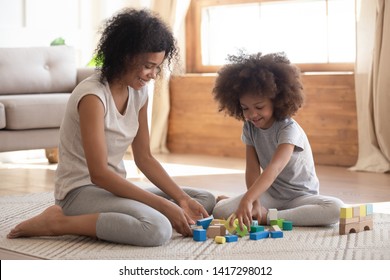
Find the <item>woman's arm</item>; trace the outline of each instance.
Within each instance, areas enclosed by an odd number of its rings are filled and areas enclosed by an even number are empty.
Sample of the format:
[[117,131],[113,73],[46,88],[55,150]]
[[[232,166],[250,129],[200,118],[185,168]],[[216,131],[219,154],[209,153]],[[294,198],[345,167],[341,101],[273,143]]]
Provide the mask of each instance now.
[[149,139],[149,133],[147,117],[147,103],[141,109],[139,113],[139,128],[136,136],[132,144],[132,148],[135,162],[137,166],[148,179],[155,185],[172,198],[190,215],[192,219],[197,219],[209,216],[207,212],[203,207],[184,192],[172,179],[157,160],[153,156],[150,150]]

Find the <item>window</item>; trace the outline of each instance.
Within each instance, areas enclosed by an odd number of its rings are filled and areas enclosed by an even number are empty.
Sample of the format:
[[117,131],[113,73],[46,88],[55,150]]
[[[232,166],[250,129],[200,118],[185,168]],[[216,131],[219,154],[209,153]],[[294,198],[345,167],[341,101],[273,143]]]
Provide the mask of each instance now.
[[235,54],[238,50],[243,49],[251,53],[260,51],[264,53],[284,51],[293,63],[298,64],[303,71],[353,71],[355,56],[355,0],[301,0],[277,1],[265,0],[261,1],[245,0],[192,0],[189,12],[187,16],[187,72],[214,72],[222,65],[226,63],[227,54]]

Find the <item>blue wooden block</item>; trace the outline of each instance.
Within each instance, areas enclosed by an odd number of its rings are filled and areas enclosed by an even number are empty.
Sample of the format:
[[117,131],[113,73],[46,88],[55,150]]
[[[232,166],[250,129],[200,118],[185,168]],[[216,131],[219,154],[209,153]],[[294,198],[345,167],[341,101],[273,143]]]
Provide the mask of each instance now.
[[193,229],[193,240],[195,241],[202,242],[200,241],[205,241],[207,240],[206,231],[205,229]]
[[267,238],[269,237],[269,231],[258,231],[260,232],[256,232],[250,233],[250,239],[253,240],[257,240]]
[[270,234],[271,237],[274,238],[282,238],[283,236],[283,232],[281,231],[271,231]]
[[238,236],[236,235],[227,235],[225,236],[226,242],[237,242],[238,240]]
[[213,215],[209,216],[209,217],[198,220],[196,224],[203,227],[203,229],[207,229],[211,223],[213,219]]
[[368,216],[373,214],[373,204],[366,204],[366,215]]

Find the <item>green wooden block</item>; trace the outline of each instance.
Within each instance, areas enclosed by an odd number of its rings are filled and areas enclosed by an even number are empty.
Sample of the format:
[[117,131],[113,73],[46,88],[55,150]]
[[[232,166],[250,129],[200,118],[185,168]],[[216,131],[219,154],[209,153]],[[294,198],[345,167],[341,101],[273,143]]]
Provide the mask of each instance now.
[[281,228],[283,228],[283,225],[284,219],[278,219],[277,221],[277,225]]
[[241,237],[243,237],[248,234],[248,230],[246,226],[247,225],[243,225],[243,230],[241,230],[239,225],[237,225],[236,230],[236,234]]

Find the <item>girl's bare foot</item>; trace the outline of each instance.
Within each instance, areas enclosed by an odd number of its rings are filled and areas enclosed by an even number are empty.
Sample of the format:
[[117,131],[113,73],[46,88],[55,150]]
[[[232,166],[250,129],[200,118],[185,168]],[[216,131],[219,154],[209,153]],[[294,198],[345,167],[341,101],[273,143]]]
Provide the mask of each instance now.
[[222,200],[224,199],[228,199],[230,197],[223,195],[221,195],[216,198],[216,203],[217,203]]
[[[261,225],[267,225],[267,220],[268,210],[262,206],[261,207],[261,221],[259,221],[257,222]],[[253,213],[253,217],[256,218],[258,216],[256,212],[257,212],[257,211]]]
[[47,236],[56,235],[56,226],[61,220],[61,219],[65,217],[61,207],[57,205],[53,205],[46,209],[42,213],[19,224],[15,228],[11,230],[7,237],[11,239],[20,237],[43,236]]

